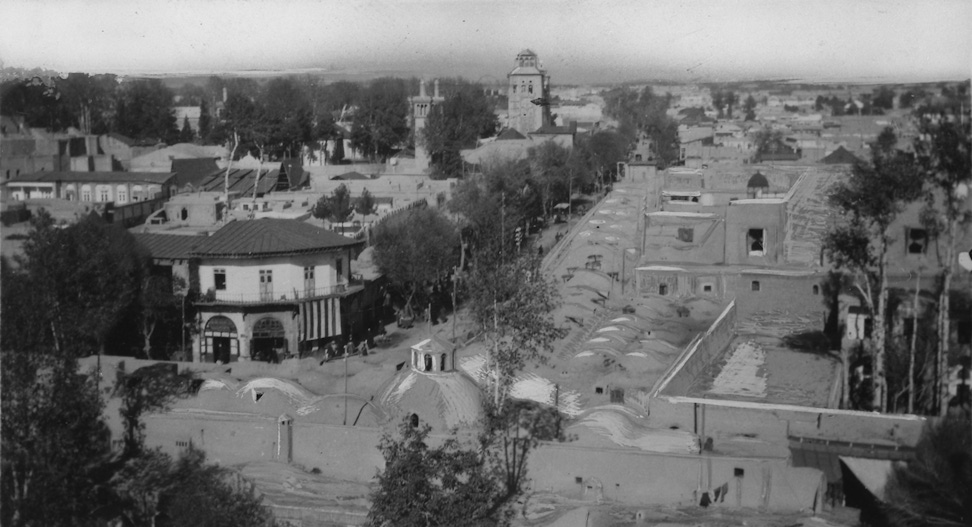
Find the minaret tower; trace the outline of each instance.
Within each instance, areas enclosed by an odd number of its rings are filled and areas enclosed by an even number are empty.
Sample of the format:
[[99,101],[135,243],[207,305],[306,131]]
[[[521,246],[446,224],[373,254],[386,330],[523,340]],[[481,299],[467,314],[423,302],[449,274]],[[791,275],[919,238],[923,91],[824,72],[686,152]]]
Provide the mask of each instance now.
[[541,69],[537,56],[533,51],[526,49],[518,54],[515,60],[515,68],[507,75],[509,83],[508,94],[508,103],[509,127],[514,129],[526,136],[547,124],[547,107],[543,104],[538,104],[532,101],[541,100],[545,103],[549,98],[549,91],[548,80],[545,70]]
[[434,82],[434,91],[432,96],[427,95],[426,90],[426,84],[423,78],[420,83],[418,96],[409,97],[409,101],[412,107],[413,125],[413,130],[415,142],[415,169],[424,170],[429,167],[429,155],[425,147],[423,134],[423,130],[427,119],[434,106],[444,101],[444,97],[440,97],[439,84],[438,78]]

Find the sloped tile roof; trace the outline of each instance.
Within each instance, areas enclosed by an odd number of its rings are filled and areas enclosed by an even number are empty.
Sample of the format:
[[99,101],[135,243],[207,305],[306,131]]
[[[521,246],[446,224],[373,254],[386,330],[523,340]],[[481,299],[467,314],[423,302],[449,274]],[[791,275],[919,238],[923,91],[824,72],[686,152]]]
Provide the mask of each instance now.
[[150,233],[133,233],[136,241],[146,249],[153,258],[160,259],[188,259],[193,249],[208,238],[204,236],[199,236]]
[[854,164],[861,160],[842,146],[841,146],[819,161],[825,164]]
[[216,258],[247,258],[319,253],[362,245],[364,241],[357,241],[297,220],[263,218],[263,219],[233,221],[209,237],[192,251],[192,256]]
[[497,141],[506,140],[520,140],[527,138],[519,132],[513,128],[507,128],[498,135],[496,139]]

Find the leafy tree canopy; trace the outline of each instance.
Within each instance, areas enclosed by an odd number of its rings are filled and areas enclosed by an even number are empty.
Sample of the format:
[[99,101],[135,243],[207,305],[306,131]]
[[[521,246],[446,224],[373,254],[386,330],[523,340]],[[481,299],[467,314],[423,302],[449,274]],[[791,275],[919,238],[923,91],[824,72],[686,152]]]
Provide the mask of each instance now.
[[346,186],[342,184],[333,191],[331,196],[322,196],[315,205],[312,213],[316,218],[330,221],[332,223],[345,223],[354,213],[354,205],[351,200],[350,193]]
[[423,142],[431,157],[435,178],[458,177],[462,175],[462,160],[459,154],[461,149],[475,147],[478,139],[493,136],[499,126],[492,101],[484,94],[480,85],[467,82],[461,79],[448,79],[439,83],[443,88],[444,101],[432,109],[426,122],[422,137],[417,137],[416,142]]
[[157,79],[138,80],[122,84],[118,89],[116,97],[116,110],[112,130],[137,140],[156,140],[171,144],[178,142],[179,136],[176,119],[173,110],[173,92]]
[[374,261],[377,266],[403,294],[410,309],[426,304],[425,285],[446,275],[459,263],[457,251],[459,243],[456,227],[446,216],[436,209],[421,207],[411,210],[391,220],[383,222],[375,231]]
[[372,160],[383,162],[404,146],[409,135],[408,118],[408,89],[405,80],[394,78],[381,78],[373,81],[360,95],[352,117],[353,123],[351,141],[355,148],[361,151]]

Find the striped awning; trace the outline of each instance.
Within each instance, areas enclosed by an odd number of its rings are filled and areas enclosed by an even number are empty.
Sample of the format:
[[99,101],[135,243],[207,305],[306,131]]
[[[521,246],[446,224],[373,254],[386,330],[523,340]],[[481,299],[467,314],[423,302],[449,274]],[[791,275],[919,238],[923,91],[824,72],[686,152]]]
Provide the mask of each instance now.
[[333,297],[306,301],[299,303],[299,338],[301,342],[341,335],[341,323],[339,298]]

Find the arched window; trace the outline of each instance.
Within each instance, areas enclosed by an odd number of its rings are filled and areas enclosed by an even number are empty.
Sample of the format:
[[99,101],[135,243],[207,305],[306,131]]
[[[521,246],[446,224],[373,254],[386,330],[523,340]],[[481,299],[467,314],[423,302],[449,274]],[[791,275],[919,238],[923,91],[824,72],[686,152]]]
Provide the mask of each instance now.
[[417,428],[419,425],[419,418],[416,413],[412,413],[410,417],[410,424],[412,428]]
[[187,208],[183,207],[180,212],[180,219],[184,221],[188,219],[188,213]]
[[424,371],[428,372],[433,370],[433,360],[431,355],[425,353],[424,358]]
[[441,371],[445,371],[447,370],[446,365],[446,359],[447,355],[443,352],[440,357],[440,366],[439,370]]
[[121,203],[126,203],[128,200],[128,196],[127,187],[124,185],[118,185],[116,189],[116,202]]
[[819,293],[819,286],[817,285],[813,285],[812,288],[812,294],[814,295],[818,295]]

